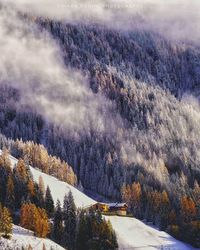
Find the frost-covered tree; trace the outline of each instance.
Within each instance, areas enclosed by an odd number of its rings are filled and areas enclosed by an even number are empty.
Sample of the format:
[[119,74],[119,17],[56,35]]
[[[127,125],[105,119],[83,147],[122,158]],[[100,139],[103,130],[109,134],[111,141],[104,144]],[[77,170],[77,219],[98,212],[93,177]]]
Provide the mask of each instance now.
[[69,195],[65,195],[63,205],[63,219],[64,225],[63,242],[64,244],[67,248],[68,249],[74,250],[75,248],[76,235],[77,221],[76,207],[74,201],[71,191],[67,194]]

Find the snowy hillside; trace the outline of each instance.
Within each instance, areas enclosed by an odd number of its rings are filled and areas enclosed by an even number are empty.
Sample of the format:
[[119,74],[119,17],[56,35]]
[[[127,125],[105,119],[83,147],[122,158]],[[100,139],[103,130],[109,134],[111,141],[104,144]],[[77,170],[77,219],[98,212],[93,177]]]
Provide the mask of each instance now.
[[[138,220],[133,218],[127,218],[114,216],[112,217],[105,217],[110,220],[117,235],[119,243],[120,250],[125,249],[143,249],[147,250],[156,249],[163,249],[163,247],[169,250],[190,250],[194,249],[192,247],[178,241],[166,233],[149,226]],[[55,202],[59,199],[62,202],[64,195],[71,190],[75,200],[76,205],[79,207],[86,207],[90,205],[95,203],[95,201],[67,183],[62,182],[55,178],[46,174],[45,174],[38,170],[31,167],[30,168],[36,182],[39,178],[39,176],[42,176],[45,186],[49,185]],[[13,167],[17,163],[17,159],[11,156],[10,158]],[[24,234],[20,233],[20,237],[25,241]],[[14,228],[14,232],[20,228],[15,226]],[[17,238],[15,233],[12,242]],[[55,248],[58,249],[63,249],[61,248]]]
[[35,237],[32,232],[25,229],[21,227],[14,225],[13,230],[13,235],[11,240],[3,239],[0,240],[0,248],[1,250],[6,249],[18,250],[24,247],[25,249],[29,247],[29,245],[31,246],[33,250],[42,250],[44,245],[46,250],[63,250],[65,249],[54,242],[48,239],[43,239]]
[[166,232],[160,231],[154,228],[149,226],[138,220],[133,218],[125,218],[114,216],[109,218],[115,230],[118,237],[119,246],[121,250],[124,249],[129,250],[133,249],[152,250],[156,249],[179,250],[190,250],[194,249],[194,248],[176,240],[168,234]]
[[[59,199],[62,204],[65,194],[69,194],[70,189],[72,193],[77,207],[86,207],[90,205],[95,203],[95,201],[90,198],[72,186],[66,183],[67,182],[62,182],[57,179],[56,178],[43,173],[39,170],[35,169],[34,168],[30,166],[30,169],[34,179],[37,183],[39,180],[40,175],[42,177],[44,182],[45,188],[48,186],[50,187],[53,198],[56,205],[56,201]],[[13,158],[15,157],[10,156],[11,163],[13,167],[14,167],[17,162],[17,159]]]

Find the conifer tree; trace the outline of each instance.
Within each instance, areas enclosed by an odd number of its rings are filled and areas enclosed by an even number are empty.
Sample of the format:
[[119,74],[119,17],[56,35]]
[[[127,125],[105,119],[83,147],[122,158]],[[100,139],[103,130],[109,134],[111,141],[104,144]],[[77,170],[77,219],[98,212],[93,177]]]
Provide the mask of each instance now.
[[28,175],[27,177],[27,171],[26,166],[23,160],[21,159],[20,159],[17,164],[15,168],[16,175],[20,181],[24,182],[28,181],[27,180]]
[[8,156],[7,153],[3,153],[0,157],[0,202],[5,203],[6,195],[6,191],[7,181],[10,174],[11,176],[12,171],[10,167],[10,163],[9,158],[7,159]]
[[114,250],[118,249],[118,245],[115,233],[112,228],[112,227],[111,223],[102,218],[101,212],[97,212],[92,209],[89,211],[81,211],[79,218],[78,228],[77,232],[76,249],[81,250],[89,250],[87,249],[94,250],[92,249],[98,250],[105,249],[110,250]]
[[41,175],[39,177],[39,189],[41,192],[41,194],[42,192],[44,196],[45,191],[45,187],[43,179]]
[[181,198],[181,216],[182,222],[186,222],[187,223],[191,221],[195,216],[197,213],[197,211],[194,201],[192,200],[193,199],[186,196],[185,196]]
[[9,156],[9,151],[5,148],[4,148],[1,156],[2,162],[1,162],[4,167],[10,172],[11,172],[11,162]]
[[6,190],[6,198],[5,203],[6,207],[10,209],[12,211],[14,210],[15,206],[15,200],[14,185],[13,180],[11,174],[8,179]]
[[37,207],[33,204],[30,203],[26,203],[22,205],[20,212],[20,225],[26,229],[34,231],[36,236],[43,238],[45,238],[49,232],[50,230],[49,222],[47,214],[45,210]]
[[36,226],[38,221],[37,210],[36,206],[34,204],[28,203],[24,203],[21,208],[20,211],[20,225],[25,228],[29,230],[31,230],[35,232]]
[[76,223],[77,225],[76,216],[76,208],[71,190],[67,196],[66,194],[64,198],[63,211],[64,229],[64,242],[63,242],[66,247],[70,250],[74,250],[75,249],[76,231]]
[[167,192],[165,191],[163,191],[161,195],[161,202],[159,216],[160,214],[160,225],[159,225],[161,230],[162,230],[166,229],[169,222],[168,219],[169,219],[169,215],[170,203]]
[[33,200],[33,203],[37,205],[37,206],[41,208],[45,208],[44,199],[44,193],[42,193],[41,189],[40,189],[38,184],[36,183],[34,184],[35,188],[35,195],[32,200]]
[[38,214],[37,216],[39,217],[38,223],[37,223],[35,231],[36,231],[36,235],[39,237],[44,238],[47,236],[50,231],[50,227],[48,217],[46,212],[45,209],[38,208],[37,210]]
[[53,217],[54,213],[54,203],[51,193],[51,191],[48,185],[47,187],[45,197],[45,208],[47,212],[49,218]]
[[20,159],[17,164],[13,171],[14,177],[13,176],[15,190],[15,194],[16,208],[20,208],[21,206],[21,201],[23,200],[27,200],[28,196],[28,191],[27,193],[28,185],[27,186],[29,177],[27,173],[27,169],[23,160],[21,159]]
[[63,222],[61,206],[60,201],[58,200],[56,205],[56,209],[54,217],[54,221],[52,235],[53,240],[59,244],[61,244],[63,235]]
[[141,199],[141,195],[142,195],[140,183],[133,183],[131,187],[131,204],[132,210],[134,215],[140,217],[140,211]]
[[105,249],[114,250],[118,249],[118,245],[116,235],[113,229],[110,221],[109,220],[107,221],[104,219],[101,224],[100,226],[99,235],[100,240],[99,249]]
[[35,196],[35,188],[33,180],[30,179],[28,182],[27,186],[28,192],[28,196],[31,198]]
[[9,238],[9,236],[12,232],[12,219],[11,215],[9,211],[6,207],[1,207],[0,210],[0,235],[1,233],[3,237]]
[[87,226],[86,215],[85,217],[84,211],[81,211],[81,212],[79,216],[79,220],[77,233],[76,248],[77,249],[84,250],[88,250],[87,243],[87,242],[89,239],[89,234]]

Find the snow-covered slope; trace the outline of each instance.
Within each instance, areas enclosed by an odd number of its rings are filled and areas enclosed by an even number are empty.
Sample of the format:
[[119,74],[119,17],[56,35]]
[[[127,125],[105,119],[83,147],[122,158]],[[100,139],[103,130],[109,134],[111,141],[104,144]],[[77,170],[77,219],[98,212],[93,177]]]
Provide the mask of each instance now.
[[115,230],[118,237],[118,241],[119,243],[120,249],[133,250],[131,249],[146,250],[164,249],[169,250],[190,250],[194,248],[176,240],[168,234],[166,232],[160,231],[152,227],[147,225],[140,221],[134,218],[122,217],[114,216],[109,218]]
[[[137,219],[125,217],[111,216],[112,217],[105,217],[110,220],[117,235],[119,243],[120,250],[131,250],[135,249],[144,250],[162,249],[173,250],[190,250],[194,249],[194,248],[176,240],[168,234],[145,224]],[[30,168],[36,183],[41,175],[43,179],[46,187],[49,184],[55,203],[58,198],[61,202],[65,194],[71,190],[75,200],[75,202],[78,207],[86,207],[90,205],[95,203],[95,201],[67,183],[62,182],[55,178],[46,174],[45,174],[38,170],[31,167]],[[10,158],[13,167],[17,163],[17,159],[11,156]]]
[[86,207],[91,205],[95,203],[95,201],[90,198],[80,191],[72,186],[64,182],[62,182],[55,178],[46,174],[42,173],[39,171],[31,167],[31,171],[34,179],[37,183],[41,175],[43,179],[46,187],[47,185],[50,187],[53,198],[56,204],[57,199],[59,199],[61,202],[62,204],[65,194],[68,194],[71,189],[74,199],[75,203],[77,207]]
[[65,249],[54,242],[48,239],[44,239],[38,238],[33,235],[33,232],[27,230],[21,227],[14,225],[13,228],[13,234],[11,239],[9,240],[1,238],[0,241],[0,249],[3,250],[9,249],[14,250],[21,250],[23,246],[25,248],[23,249],[28,249],[29,245],[31,246],[33,250],[43,250],[43,246],[45,246],[45,249],[48,250],[63,250]]
[[[46,189],[47,185],[50,187],[53,199],[54,199],[55,205],[58,198],[62,204],[65,194],[69,194],[70,189],[72,193],[77,207],[86,207],[91,205],[95,203],[95,201],[84,194],[77,189],[70,185],[65,182],[60,181],[54,177],[48,175],[41,172],[41,171],[30,166],[30,169],[32,174],[35,181],[36,183],[37,181],[38,183],[40,175],[42,177],[44,182],[45,187]],[[10,155],[10,159],[13,167],[15,166],[18,161],[18,160],[11,156]],[[1,150],[0,153],[1,155]]]

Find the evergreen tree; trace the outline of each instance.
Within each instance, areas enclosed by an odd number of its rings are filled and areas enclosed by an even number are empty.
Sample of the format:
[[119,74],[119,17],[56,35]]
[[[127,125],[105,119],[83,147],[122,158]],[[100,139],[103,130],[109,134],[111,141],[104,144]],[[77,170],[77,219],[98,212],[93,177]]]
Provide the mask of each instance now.
[[10,172],[11,172],[11,163],[9,155],[9,153],[8,149],[4,148],[1,156],[2,161],[1,164],[2,165]]
[[21,181],[25,183],[28,181],[28,176],[27,169],[25,163],[22,159],[20,159],[17,164],[14,170],[15,170],[15,174],[17,178]]
[[108,250],[114,250],[118,249],[118,245],[115,233],[112,228],[111,222],[107,222],[104,218],[103,220],[101,213],[97,211],[97,212],[92,209],[91,210],[86,212],[82,211],[80,214],[78,226],[77,238],[76,245],[76,249],[81,250],[94,250],[92,249],[99,250],[105,249]]
[[185,196],[181,198],[181,210],[180,212],[182,223],[188,223],[192,221],[193,220],[197,213],[197,209],[194,202],[190,197]]
[[14,176],[13,178],[14,182],[15,196],[15,201],[16,208],[20,208],[21,206],[21,201],[23,200],[27,200],[28,196],[28,185],[29,175],[28,175],[26,166],[23,160],[21,159],[20,159],[17,164],[13,171]]
[[161,203],[159,215],[160,215],[160,225],[159,225],[161,230],[165,230],[167,228],[169,221],[168,222],[169,218],[169,212],[170,204],[167,192],[165,191],[163,191],[161,195]]
[[6,188],[9,175],[12,173],[10,166],[10,164],[9,157],[7,160],[8,155],[6,150],[5,153],[3,153],[0,157],[0,202],[5,203],[6,195]]
[[86,216],[85,217],[84,211],[81,211],[79,216],[79,220],[77,233],[76,248],[78,250],[78,249],[81,250],[88,250],[87,241],[88,241],[90,236],[88,230]]
[[66,194],[64,198],[63,211],[64,229],[64,244],[69,250],[73,250],[75,249],[76,231],[76,223],[77,225],[76,216],[76,208],[71,190],[67,196]]
[[27,186],[28,194],[29,198],[33,198],[35,195],[35,188],[33,180],[30,179],[27,184]]
[[63,236],[63,222],[61,206],[60,202],[58,199],[56,206],[56,211],[55,211],[53,227],[52,236],[53,240],[59,244],[61,244]]
[[45,204],[45,208],[49,217],[49,218],[53,217],[54,213],[54,203],[51,193],[51,191],[48,185],[47,187],[45,197],[45,202],[44,200]]
[[34,204],[35,204],[39,207],[41,208],[45,208],[44,199],[44,193],[42,193],[41,189],[40,189],[38,184],[36,182],[35,185],[35,195],[32,199]]
[[5,203],[6,207],[10,209],[12,211],[14,210],[15,206],[15,200],[14,185],[13,180],[11,174],[8,179],[6,190],[6,198]]

